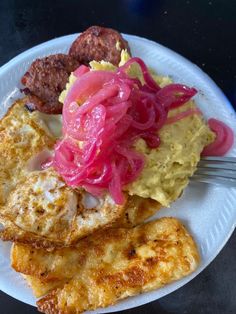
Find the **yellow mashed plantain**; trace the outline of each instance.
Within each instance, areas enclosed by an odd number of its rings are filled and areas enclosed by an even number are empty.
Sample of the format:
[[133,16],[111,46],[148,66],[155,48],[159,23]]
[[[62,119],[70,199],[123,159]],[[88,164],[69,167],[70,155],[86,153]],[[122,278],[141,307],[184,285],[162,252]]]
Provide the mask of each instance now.
[[[137,150],[145,155],[146,159],[146,164],[140,176],[137,180],[127,187],[127,190],[130,195],[138,195],[144,197],[149,197],[156,200],[164,206],[168,206],[180,196],[183,190],[187,185],[190,177],[194,172],[200,159],[200,155],[203,148],[214,140],[214,133],[209,129],[202,116],[194,114],[178,121],[172,124],[165,125],[159,132],[161,143],[157,149],[150,149],[146,144],[144,140],[140,139],[135,146]],[[178,109],[173,110],[169,113],[169,117],[174,115],[179,112],[184,111],[190,108],[196,108],[194,101],[190,101]]]
[[[194,172],[200,159],[200,155],[204,147],[213,141],[216,136],[209,128],[202,116],[194,114],[171,124],[165,125],[159,132],[161,143],[157,149],[150,149],[142,139],[138,140],[135,145],[136,150],[144,154],[146,159],[145,167],[137,180],[124,189],[131,195],[137,195],[146,198],[151,198],[157,201],[164,206],[168,206],[180,196],[183,190],[187,185],[190,177]],[[102,62],[93,61],[89,63],[92,70],[100,70],[113,71],[117,68],[109,62],[101,61]],[[172,83],[170,78],[157,75],[150,69],[150,72],[155,81],[162,87]],[[169,118],[179,112],[184,111],[190,108],[196,108],[194,101],[190,101],[179,108],[169,112]],[[137,65],[132,65],[129,71],[130,76],[139,78],[143,82],[142,73]],[[65,90],[60,96],[59,100],[63,103],[67,92],[76,79],[72,73]],[[123,65],[130,57],[126,50],[122,50],[121,55],[121,61],[119,66]]]

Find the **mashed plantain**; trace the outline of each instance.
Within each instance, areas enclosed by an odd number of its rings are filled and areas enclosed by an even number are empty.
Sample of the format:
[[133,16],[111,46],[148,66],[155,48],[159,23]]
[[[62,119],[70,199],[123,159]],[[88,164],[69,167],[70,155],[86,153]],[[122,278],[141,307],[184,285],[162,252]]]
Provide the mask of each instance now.
[[[157,201],[164,206],[168,206],[180,196],[182,192],[189,182],[189,178],[194,172],[200,159],[200,155],[204,147],[213,141],[215,136],[206,123],[201,115],[194,114],[178,121],[172,124],[165,125],[159,132],[161,143],[159,147],[155,149],[150,149],[142,139],[138,140],[135,145],[136,150],[144,154],[146,159],[145,167],[137,180],[125,188],[129,195],[137,195],[146,198],[151,198]],[[113,71],[117,68],[109,62],[101,61],[102,62],[93,61],[89,63],[92,70],[100,70]],[[152,76],[157,83],[162,87],[172,83],[170,78],[157,75],[150,69]],[[177,109],[169,111],[168,118],[182,111],[192,108],[196,108],[194,101],[189,101],[184,105]],[[143,82],[142,74],[138,66],[134,64],[129,71],[129,76],[138,78]],[[65,90],[60,96],[59,100],[63,103],[67,92],[76,78],[72,74]],[[121,61],[119,66],[122,66],[130,57],[126,50],[122,50],[121,55]]]
[[[168,206],[180,196],[183,190],[187,185],[190,177],[194,172],[200,159],[200,155],[204,147],[214,140],[214,133],[209,129],[202,116],[194,114],[178,121],[172,124],[165,125],[159,132],[161,143],[157,149],[150,149],[146,144],[144,140],[140,139],[135,146],[137,150],[145,155],[146,159],[145,166],[139,178],[127,187],[127,190],[130,195],[138,195],[144,197],[149,197],[156,200],[164,206]],[[190,101],[178,109],[173,110],[169,113],[169,117],[174,115],[179,112],[184,111],[190,108],[196,108],[194,101]]]

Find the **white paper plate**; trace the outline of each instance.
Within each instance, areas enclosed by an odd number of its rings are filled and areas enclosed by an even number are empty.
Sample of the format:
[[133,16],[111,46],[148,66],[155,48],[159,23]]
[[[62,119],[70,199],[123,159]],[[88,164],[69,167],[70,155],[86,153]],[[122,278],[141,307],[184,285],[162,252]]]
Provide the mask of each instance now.
[[[201,265],[195,273],[183,279],[158,290],[127,299],[114,306],[100,311],[104,313],[127,309],[153,301],[170,293],[187,283],[199,273],[213,260],[223,247],[234,230],[236,219],[236,189],[202,184],[190,184],[181,198],[172,205],[170,209],[163,209],[154,217],[173,216],[178,218],[186,225],[193,235],[199,247],[202,259]],[[222,92],[208,76],[194,64],[172,51],[154,42],[136,36],[124,35],[131,47],[132,55],[142,57],[146,63],[161,74],[171,76],[174,81],[196,87],[199,91],[196,101],[206,117],[216,117],[226,122],[236,132],[236,115],[230,104]],[[21,54],[0,68],[0,115],[3,115],[13,100],[19,96],[20,78],[35,58],[61,52],[65,53],[77,35],[71,35],[52,40],[35,47]],[[11,269],[9,257],[10,243],[0,243],[0,289],[15,298],[31,305],[35,305],[35,300],[30,289],[26,285],[22,277]],[[236,156],[236,141],[229,155]]]

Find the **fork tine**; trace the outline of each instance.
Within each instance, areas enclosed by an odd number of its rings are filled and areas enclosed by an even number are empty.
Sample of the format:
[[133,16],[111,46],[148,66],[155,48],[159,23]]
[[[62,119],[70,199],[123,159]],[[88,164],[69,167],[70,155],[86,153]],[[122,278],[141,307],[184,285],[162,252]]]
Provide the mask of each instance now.
[[202,175],[212,177],[219,177],[231,179],[235,179],[236,181],[236,169],[235,171],[232,169],[228,170],[216,169],[213,168],[209,169],[196,169],[198,170],[194,173],[197,175]]
[[209,169],[209,170],[213,169],[217,170],[218,169],[229,170],[236,171],[236,162],[235,164],[233,163],[213,163],[199,162],[198,167],[198,169]]
[[204,168],[205,169],[219,169],[232,170],[236,171],[236,158],[234,157],[207,157],[201,159],[198,165],[198,169]]
[[230,187],[235,187],[236,185],[236,179],[231,179],[223,177],[207,176],[200,175],[196,174],[195,174],[191,177],[191,181],[195,181],[199,182],[212,184],[217,185],[222,185]]
[[214,156],[210,156],[208,157],[202,157],[200,161],[201,162],[206,162],[210,163],[214,162],[219,163],[229,163],[227,162],[231,163],[236,164],[236,157],[228,157]]
[[214,184],[218,184],[236,187],[236,157],[226,157],[210,156],[208,157],[203,157],[199,162],[197,170],[191,178],[192,181],[196,181]]

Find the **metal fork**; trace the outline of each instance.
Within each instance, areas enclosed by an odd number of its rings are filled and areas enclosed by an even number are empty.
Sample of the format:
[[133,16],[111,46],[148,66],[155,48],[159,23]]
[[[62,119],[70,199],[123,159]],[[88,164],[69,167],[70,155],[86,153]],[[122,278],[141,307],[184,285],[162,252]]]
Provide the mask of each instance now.
[[213,184],[219,185],[223,185],[236,187],[236,157],[203,157],[198,164],[198,168],[194,174],[191,178],[192,181],[196,181]]

